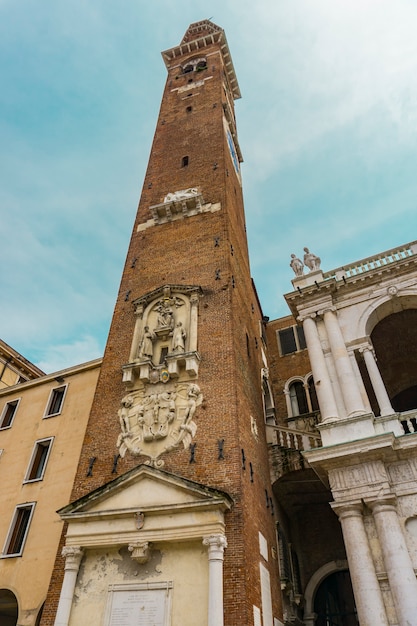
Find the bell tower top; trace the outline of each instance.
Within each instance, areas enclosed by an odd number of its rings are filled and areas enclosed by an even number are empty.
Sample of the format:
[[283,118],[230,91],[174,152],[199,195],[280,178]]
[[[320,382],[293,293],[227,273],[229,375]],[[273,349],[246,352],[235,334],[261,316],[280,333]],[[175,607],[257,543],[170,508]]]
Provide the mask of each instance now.
[[223,59],[225,69],[234,99],[239,99],[241,95],[230,52],[224,30],[209,20],[204,20],[191,24],[188,28],[179,46],[166,50],[162,54],[163,59],[168,70],[182,63],[184,56],[188,56],[194,52],[197,53],[207,47],[215,43],[220,45],[221,52]]

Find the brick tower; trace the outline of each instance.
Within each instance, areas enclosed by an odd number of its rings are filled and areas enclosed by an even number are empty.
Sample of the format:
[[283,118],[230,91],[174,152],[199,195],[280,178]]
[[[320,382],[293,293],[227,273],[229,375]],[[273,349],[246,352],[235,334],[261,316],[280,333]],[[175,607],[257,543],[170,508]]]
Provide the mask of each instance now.
[[[72,504],[59,512],[68,523],[65,549],[66,575],[59,556],[42,625],[53,624],[52,616],[63,578],[67,597],[76,584],[77,606],[61,599],[56,624],[76,624],[79,606],[83,606],[84,623],[95,624],[95,613],[102,615],[97,624],[117,623],[130,626],[132,606],[141,602],[157,626],[221,626],[223,617],[225,626],[260,624],[271,626],[280,613],[274,515],[271,496],[265,432],[264,378],[266,365],[262,315],[250,274],[240,171],[241,155],[237,135],[233,100],[241,97],[224,31],[208,20],[190,25],[179,45],[162,53],[168,74],[148,166],[72,496]],[[125,566],[122,583],[111,568],[118,559],[134,564]],[[170,602],[161,610],[157,595],[165,584]],[[104,581],[95,577],[97,558],[106,563]],[[97,607],[104,590],[111,589],[111,598],[101,612]],[[83,564],[72,584],[67,570],[76,569]],[[88,570],[90,589],[87,595],[83,576]],[[131,601],[122,596],[126,589],[137,596]],[[94,596],[94,611],[88,605]]]

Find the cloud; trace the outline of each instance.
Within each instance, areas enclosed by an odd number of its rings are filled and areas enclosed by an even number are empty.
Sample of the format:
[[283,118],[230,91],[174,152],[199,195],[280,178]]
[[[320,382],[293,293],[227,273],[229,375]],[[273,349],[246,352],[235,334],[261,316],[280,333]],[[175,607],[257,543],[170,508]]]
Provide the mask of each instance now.
[[73,365],[86,362],[102,356],[102,351],[96,337],[87,335],[77,340],[64,344],[60,344],[48,346],[43,350],[39,351],[37,362],[38,367],[47,373],[53,373]]

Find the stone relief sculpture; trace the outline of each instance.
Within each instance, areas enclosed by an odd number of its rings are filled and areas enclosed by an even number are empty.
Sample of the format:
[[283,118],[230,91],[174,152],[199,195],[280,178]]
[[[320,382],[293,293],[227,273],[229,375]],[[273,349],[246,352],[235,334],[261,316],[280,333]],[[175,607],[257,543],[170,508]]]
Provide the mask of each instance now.
[[307,247],[304,247],[304,265],[308,267],[310,271],[320,270],[321,259],[312,253],[311,253]]
[[194,417],[203,397],[197,381],[200,358],[197,348],[198,303],[202,292],[200,287],[191,285],[165,285],[139,298],[133,302],[136,319],[128,362],[123,367],[123,379],[127,389],[118,410],[120,429],[117,444],[121,457],[128,453],[134,456],[143,455],[150,458],[149,463],[160,467],[163,463],[157,458],[163,453],[182,445],[186,448],[191,444],[197,429]]
[[189,188],[184,190],[180,190],[173,192],[168,193],[164,198],[164,203],[170,202],[186,200],[187,199],[195,196],[199,193],[197,188]]
[[295,254],[291,254],[291,257],[290,266],[293,270],[296,276],[302,276],[304,272],[304,265],[301,260],[297,258]]
[[177,383],[173,389],[148,393],[143,389],[130,393],[122,399],[119,415],[121,430],[117,443],[120,454],[123,458],[128,450],[134,456],[144,455],[150,458],[148,464],[158,467],[162,467],[164,463],[157,458],[165,452],[175,449],[182,443],[185,449],[189,446],[197,430],[197,426],[193,419],[197,407],[202,403],[203,396],[197,383]]

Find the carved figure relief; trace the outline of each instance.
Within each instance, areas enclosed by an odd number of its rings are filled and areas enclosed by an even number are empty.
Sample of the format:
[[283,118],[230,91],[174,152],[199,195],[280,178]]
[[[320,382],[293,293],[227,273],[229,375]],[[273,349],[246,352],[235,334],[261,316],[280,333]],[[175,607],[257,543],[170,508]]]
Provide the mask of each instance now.
[[181,445],[188,449],[197,430],[194,418],[197,407],[201,404],[203,396],[196,382],[200,358],[197,349],[198,302],[202,292],[198,286],[177,286],[165,285],[134,301],[136,321],[128,363],[123,366],[123,379],[129,391],[122,399],[118,413],[120,428],[117,446],[122,457],[128,452],[134,456],[145,455],[150,459],[147,463],[160,467],[164,463],[158,459],[160,455]]
[[168,193],[164,198],[164,202],[182,201],[195,196],[199,193],[197,188],[189,188],[184,190],[180,190],[173,192]]
[[121,430],[117,443],[122,458],[128,450],[133,456],[145,455],[151,459],[147,463],[159,467],[163,466],[163,461],[157,459],[162,453],[175,449],[182,443],[185,449],[189,446],[197,430],[197,426],[193,419],[196,409],[202,402],[203,396],[198,385],[194,383],[177,383],[172,390],[157,391],[148,393],[143,389],[130,393],[122,399],[119,415]]

